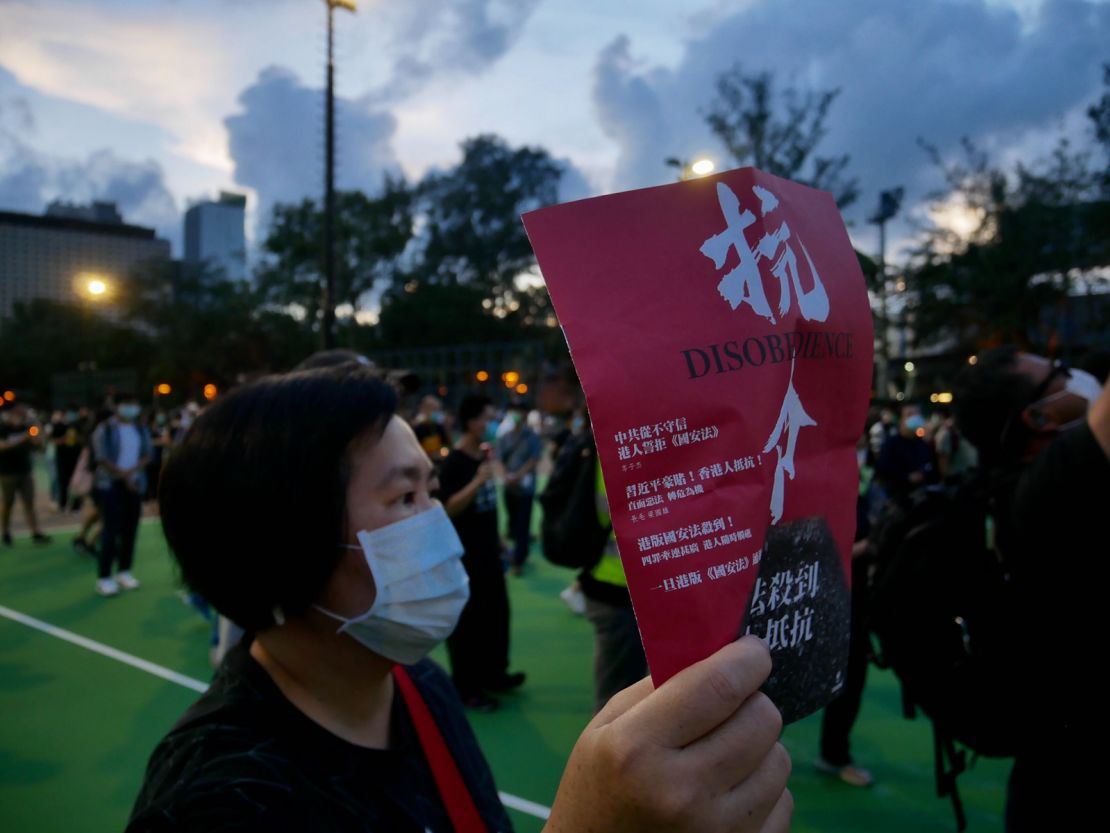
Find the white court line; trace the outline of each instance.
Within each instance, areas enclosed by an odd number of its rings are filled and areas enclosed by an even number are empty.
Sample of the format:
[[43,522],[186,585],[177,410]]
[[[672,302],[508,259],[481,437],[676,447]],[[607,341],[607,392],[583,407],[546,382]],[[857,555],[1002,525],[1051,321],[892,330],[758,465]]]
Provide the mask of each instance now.
[[208,684],[181,674],[95,641],[0,605],[0,615],[14,621],[73,644],[197,692],[203,693],[207,690]]
[[[208,684],[158,665],[35,618],[0,605],[0,615],[11,620],[135,668],[194,691],[202,693],[208,689]],[[540,804],[500,791],[499,796],[506,807],[510,807],[526,814],[546,820],[550,814],[550,808]]]

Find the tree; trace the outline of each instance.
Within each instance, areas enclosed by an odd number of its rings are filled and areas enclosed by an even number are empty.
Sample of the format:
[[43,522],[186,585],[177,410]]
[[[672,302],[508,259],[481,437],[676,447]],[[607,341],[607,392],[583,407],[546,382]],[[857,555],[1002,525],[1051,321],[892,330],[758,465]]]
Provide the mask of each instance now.
[[181,391],[197,390],[208,382],[226,385],[256,373],[286,370],[313,350],[312,333],[288,312],[265,304],[259,293],[247,282],[227,280],[206,265],[169,262],[157,270],[136,274],[122,312],[135,331],[143,333],[150,340],[147,352],[135,366],[148,384],[165,381]]
[[800,91],[791,86],[776,92],[773,75],[769,72],[746,74],[738,63],[716,79],[716,96],[705,114],[707,124],[739,165],[752,165],[766,172],[831,192],[842,210],[858,198],[858,180],[845,177],[850,158],[847,154],[836,156],[816,155],[816,149],[827,133],[826,118],[840,90]]
[[[413,192],[403,180],[386,177],[381,195],[371,197],[360,191],[339,192],[336,196],[335,248],[336,252],[336,305],[348,304],[354,312],[360,310],[367,295],[379,281],[391,281],[397,270],[396,262],[409,243],[413,232]],[[264,260],[256,275],[261,297],[265,302],[283,307],[294,305],[306,311],[306,321],[317,322],[321,301],[323,210],[313,199],[306,199],[297,204],[279,204],[274,207],[270,227],[263,245]]]
[[3,357],[4,386],[32,391],[33,403],[48,403],[53,373],[77,371],[82,365],[92,364],[101,369],[137,368],[150,355],[151,341],[145,334],[112,320],[100,311],[72,303],[43,299],[15,304],[13,312],[0,329],[0,353]]
[[962,161],[945,161],[934,147],[924,145],[945,178],[947,188],[934,196],[934,216],[955,211],[976,222],[963,236],[939,223],[930,229],[907,274],[912,291],[909,308],[917,345],[949,342],[954,349],[969,352],[1006,341],[1040,350],[1050,350],[1060,337],[1060,329],[1045,312],[1055,307],[1064,308],[1081,281],[1106,282],[1090,269],[1110,263],[1110,202],[1099,198],[1101,173],[1091,168],[1091,151],[1073,149],[1067,139],[1060,140],[1050,157],[1030,165],[1019,162],[1011,173],[993,166],[987,154],[965,139]]
[[1104,75],[1104,90],[1100,99],[1089,107],[1087,114],[1091,121],[1094,129],[1095,139],[1101,146],[1104,159],[1104,163],[1100,178],[1100,185],[1103,195],[1110,197],[1110,63],[1103,65]]
[[534,255],[519,217],[521,213],[555,203],[562,169],[543,148],[511,148],[503,139],[492,135],[480,135],[462,142],[463,159],[457,167],[443,174],[430,174],[419,186],[419,212],[424,223],[419,260],[409,277],[422,282],[471,285],[491,295],[515,291],[515,278],[535,267]]
[[[398,180],[387,180],[382,194],[374,198],[358,192],[342,192],[337,199],[337,303],[363,309],[370,290],[381,290],[379,324],[371,327],[340,319],[337,329],[341,342],[364,349],[544,337],[559,341],[546,293],[537,280],[525,285],[518,278],[539,273],[519,214],[555,202],[562,169],[543,148],[513,147],[497,136],[482,135],[463,141],[461,163],[445,172],[432,172],[413,188]],[[298,204],[276,206],[264,245],[267,258],[257,274],[261,298],[274,309],[302,308],[307,322],[314,323],[319,316],[322,213],[316,202],[307,199]]]
[[536,337],[554,338],[549,298],[541,286],[521,286],[520,276],[538,276],[535,259],[519,214],[555,202],[562,169],[543,148],[511,148],[501,137],[482,135],[463,141],[460,165],[443,173],[431,173],[417,187],[416,216],[420,231],[382,298],[379,335],[386,345],[443,344]]

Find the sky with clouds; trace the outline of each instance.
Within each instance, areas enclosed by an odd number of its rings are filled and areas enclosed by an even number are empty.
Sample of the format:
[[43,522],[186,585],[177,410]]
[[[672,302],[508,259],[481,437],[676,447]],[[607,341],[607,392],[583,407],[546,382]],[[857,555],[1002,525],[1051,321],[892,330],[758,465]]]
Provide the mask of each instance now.
[[[459,141],[481,132],[495,132],[515,144],[540,144],[566,164],[564,199],[658,184],[673,178],[662,159],[706,155],[728,162],[702,119],[717,75],[738,62],[750,71],[773,70],[778,81],[815,89],[840,88],[822,151],[849,154],[863,194],[848,216],[858,246],[874,248],[873,232],[863,220],[882,189],[904,185],[913,204],[936,185],[935,172],[916,141],[925,138],[947,152],[968,135],[1001,159],[1042,156],[1062,131],[1082,143],[1088,130],[1082,113],[1100,89],[1102,63],[1110,61],[1110,2],[1101,0],[440,0],[360,0],[357,15],[337,11],[338,185],[375,190],[386,172],[414,178],[457,162]],[[325,17],[323,0],[0,0],[0,209],[39,212],[51,198],[116,200],[128,221],[157,227],[180,250],[180,213],[189,201],[229,187],[250,192],[253,217],[264,217],[272,203],[316,195],[322,186]]]

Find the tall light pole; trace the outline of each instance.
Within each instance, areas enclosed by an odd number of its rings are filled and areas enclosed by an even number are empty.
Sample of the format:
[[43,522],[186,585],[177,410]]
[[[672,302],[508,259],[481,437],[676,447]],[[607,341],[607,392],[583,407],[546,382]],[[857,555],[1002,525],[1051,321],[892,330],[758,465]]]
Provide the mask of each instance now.
[[325,0],[327,8],[327,51],[325,113],[326,118],[324,239],[324,269],[322,293],[322,317],[321,332],[323,349],[333,349],[335,345],[334,323],[335,319],[335,254],[334,237],[335,215],[334,164],[335,131],[334,126],[334,64],[333,53],[334,31],[334,10],[339,7],[355,13],[357,4],[352,0]]
[[881,397],[889,396],[888,386],[890,357],[889,336],[889,319],[887,305],[885,258],[886,238],[884,225],[898,213],[904,194],[904,189],[900,187],[879,193],[879,207],[872,217],[868,218],[868,222],[877,224],[879,228],[879,252],[877,285],[880,307],[879,335],[880,359],[876,381],[877,394]]

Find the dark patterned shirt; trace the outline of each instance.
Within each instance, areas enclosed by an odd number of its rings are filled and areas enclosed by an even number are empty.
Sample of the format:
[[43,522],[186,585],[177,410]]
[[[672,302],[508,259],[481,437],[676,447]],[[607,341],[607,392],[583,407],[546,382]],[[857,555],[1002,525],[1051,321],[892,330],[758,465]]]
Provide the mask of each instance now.
[[[500,573],[501,541],[498,528],[498,510],[496,486],[491,478],[480,487],[470,505],[451,519],[466,552],[464,564],[470,574],[472,562],[480,562],[485,565],[494,564]],[[445,505],[451,496],[465,488],[474,478],[484,458],[476,458],[459,449],[453,449],[444,461],[439,474],[440,490],[438,497]]]
[[[294,707],[250,655],[245,640],[224,660],[209,690],[182,718],[154,750],[126,832],[169,831],[216,833],[253,830],[281,833],[286,831],[451,833],[452,827],[399,691],[392,706],[390,750],[373,750],[350,744],[320,727]],[[441,669],[428,659],[408,669],[437,723],[489,831],[511,831],[511,825],[498,796],[491,773],[466,720],[451,683]]]

